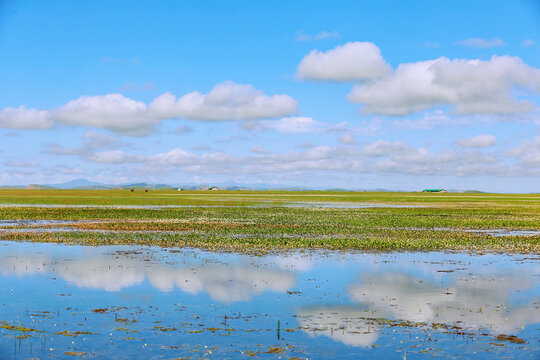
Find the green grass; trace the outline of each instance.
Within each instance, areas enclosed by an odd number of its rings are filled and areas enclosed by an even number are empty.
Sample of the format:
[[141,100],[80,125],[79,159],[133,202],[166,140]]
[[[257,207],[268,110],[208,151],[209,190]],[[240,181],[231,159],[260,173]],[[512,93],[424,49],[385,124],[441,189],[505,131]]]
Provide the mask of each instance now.
[[[206,191],[176,192],[169,191],[143,192],[88,190],[0,190],[0,203],[7,204],[130,205],[190,205],[195,207],[162,209],[81,207],[74,208],[16,207],[0,207],[0,220],[33,219],[83,221],[76,224],[24,226],[43,229],[58,227],[72,229],[68,232],[16,233],[0,228],[0,238],[14,240],[59,242],[85,244],[141,244],[258,252],[306,248],[329,249],[352,249],[366,251],[412,251],[457,250],[538,253],[540,249],[540,235],[497,237],[488,234],[466,232],[471,229],[540,230],[540,196],[516,194],[452,194],[341,192],[210,192]],[[420,207],[402,208],[362,208],[358,209],[320,208],[249,207],[262,201],[280,204],[291,202],[344,202],[392,204],[412,204]],[[196,207],[199,205],[220,205],[220,207]]]
[[301,191],[303,192],[281,191],[181,191],[159,190],[146,192],[139,190],[132,192],[128,190],[26,190],[0,189],[0,204],[48,204],[71,205],[236,205],[241,206],[271,202],[343,202],[432,205],[446,205],[450,206],[492,204],[499,206],[531,206],[540,207],[540,194],[497,194],[475,193],[427,193],[359,192]]

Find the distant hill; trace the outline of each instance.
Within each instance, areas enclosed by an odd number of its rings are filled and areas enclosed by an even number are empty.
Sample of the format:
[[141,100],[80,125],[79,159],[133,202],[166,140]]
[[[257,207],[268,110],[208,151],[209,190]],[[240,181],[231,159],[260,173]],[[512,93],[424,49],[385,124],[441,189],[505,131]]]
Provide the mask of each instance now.
[[98,187],[103,187],[108,188],[108,185],[101,183],[97,182],[93,182],[86,179],[77,179],[75,180],[69,181],[64,183],[52,184],[46,184],[42,185],[45,186],[58,189],[80,189],[84,188],[88,189]]
[[24,189],[34,189],[41,190],[50,189],[54,189],[54,187],[49,186],[45,185],[32,184],[25,186]]
[[[20,185],[0,186],[0,189],[77,189],[86,190],[91,189],[100,190],[123,189],[158,189],[162,190],[167,189],[202,190],[206,190],[211,187],[215,186],[222,190],[244,190],[259,191],[270,190],[293,191],[318,191],[316,190],[327,191],[346,192],[355,191],[378,192],[408,192],[403,190],[373,189],[351,189],[333,188],[327,189],[323,188],[317,189],[299,186],[291,186],[276,184],[259,183],[255,184],[222,183],[202,184],[188,184],[172,185],[160,183],[161,184],[155,184],[143,182],[116,184],[108,184],[81,179],[76,179],[64,183],[48,184],[36,184]],[[474,190],[468,190],[448,189],[447,192],[468,193],[483,193],[482,191]]]

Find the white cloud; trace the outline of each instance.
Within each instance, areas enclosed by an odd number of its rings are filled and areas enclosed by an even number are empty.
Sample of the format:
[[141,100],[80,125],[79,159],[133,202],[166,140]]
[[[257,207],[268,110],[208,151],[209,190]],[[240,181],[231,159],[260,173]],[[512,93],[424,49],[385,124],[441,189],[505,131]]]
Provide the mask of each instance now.
[[260,128],[265,129],[272,129],[280,133],[287,133],[291,134],[319,132],[325,129],[325,124],[317,121],[309,117],[286,117],[279,120],[264,120],[259,122]]
[[82,137],[84,144],[84,146],[90,149],[111,148],[115,148],[125,144],[124,142],[120,141],[117,137],[105,134],[90,130],[83,133]]
[[351,134],[349,133],[345,133],[340,136],[339,139],[340,142],[349,145],[353,144],[356,142],[356,138]]
[[516,147],[510,150],[509,154],[514,157],[517,157],[522,164],[526,166],[540,167],[540,135],[533,138],[535,139],[529,140],[525,139]]
[[[452,117],[440,110],[437,110],[433,112],[425,112],[421,118],[415,119],[403,119],[388,121],[384,125],[399,129],[418,129],[427,130],[439,127],[462,126],[481,123],[484,122],[491,122],[493,119],[481,119],[477,117],[467,116],[455,117],[457,116]],[[384,124],[380,124],[382,128]]]
[[16,108],[10,107],[0,110],[0,127],[3,128],[27,130],[34,129],[50,129],[54,124],[50,117],[49,112],[45,110],[29,109],[23,106]]
[[496,140],[495,136],[486,134],[482,134],[477,136],[469,138],[463,138],[458,140],[458,144],[463,147],[468,148],[485,148],[493,146],[496,144]]
[[193,163],[196,158],[194,154],[190,153],[178,148],[177,148],[168,152],[155,155],[149,157],[150,163],[155,164],[167,166],[176,166],[189,165]]
[[309,34],[307,34],[302,31],[301,31],[297,33],[295,40],[298,41],[314,41],[327,39],[332,38],[339,38],[340,36],[339,32],[335,31],[330,32],[324,31],[321,32],[315,35]]
[[84,148],[83,146],[79,147],[69,147],[71,148],[63,147],[56,143],[49,143],[43,152],[48,154],[59,155],[77,155],[81,156],[87,153],[88,153],[88,149]]
[[189,93],[177,99],[172,93],[166,93],[153,100],[149,107],[150,113],[159,118],[183,118],[207,121],[242,120],[273,118],[289,115],[297,112],[297,101],[287,95],[277,95],[269,96],[249,85],[238,84],[229,81],[216,85],[208,94],[203,94],[197,91]]
[[482,113],[495,114],[507,114],[531,111],[535,108],[533,104],[515,97],[514,92],[515,88],[534,93],[540,93],[540,70],[524,64],[520,58],[507,56],[493,56],[489,61],[460,59],[451,60],[444,57],[438,59],[413,63],[401,64],[395,72],[386,77],[371,82],[355,85],[348,96],[350,102],[363,104],[363,112],[390,115],[406,115],[438,106],[451,105],[458,114]]
[[144,103],[127,98],[120,94],[107,94],[109,95],[89,96],[83,96],[75,100],[70,101],[53,112],[55,119],[65,124],[75,126],[86,126],[107,129],[116,132],[128,135],[145,135],[152,131],[159,121],[154,117],[148,115],[147,107]]
[[121,164],[137,162],[142,162],[146,160],[146,157],[143,155],[137,155],[126,153],[120,150],[112,150],[108,151],[98,152],[88,157],[89,160],[95,162],[99,163],[112,164]]
[[411,151],[413,149],[401,141],[391,142],[383,140],[379,140],[363,147],[361,151],[362,155],[369,157],[379,157]]
[[83,133],[81,137],[83,142],[82,146],[74,147],[63,147],[56,143],[49,143],[44,151],[46,153],[57,155],[76,155],[84,157],[92,156],[98,149],[116,149],[123,146],[128,145],[117,137],[101,133],[91,130],[90,130]]
[[[176,119],[181,118],[193,120],[211,121],[271,119],[296,114],[297,110],[297,101],[287,95],[266,95],[261,91],[256,89],[251,85],[243,85],[228,81],[217,85],[208,93],[191,92],[177,99],[172,93],[166,93],[154,99],[149,106],[142,102],[131,99],[120,94],[112,94],[92,96],[82,96],[59,107],[51,110],[28,109],[22,106],[18,108],[7,108],[0,111],[0,127],[18,129],[47,129],[58,123],[71,126],[82,126],[105,129],[119,134],[133,136],[142,136],[150,133],[166,118]],[[180,127],[179,131],[189,131],[188,127]]]
[[525,47],[531,47],[537,44],[536,43],[534,40],[530,39],[526,39],[522,42],[522,46]]
[[180,169],[186,173],[205,174],[260,174],[320,171],[351,173],[401,174],[416,175],[455,175],[460,176],[485,175],[510,176],[524,174],[526,169],[502,165],[496,156],[476,150],[470,151],[432,153],[424,148],[415,148],[400,141],[392,142],[379,140],[360,149],[350,146],[340,147],[318,146],[303,152],[289,152],[281,154],[256,152],[255,155],[241,157],[219,152],[197,155],[178,148],[165,153],[148,156],[125,153],[121,151],[106,151],[83,157],[91,161],[110,164],[118,164],[139,162],[156,173]]
[[378,47],[372,43],[366,42],[351,42],[325,52],[314,50],[304,57],[300,63],[297,70],[299,77],[303,79],[322,81],[349,81],[365,80],[377,78],[384,76],[390,71],[390,67],[384,60]]
[[477,38],[471,38],[463,40],[462,40],[455,43],[463,46],[481,49],[485,49],[489,48],[500,47],[505,46],[505,43],[502,39],[498,38],[494,38],[490,40],[489,39]]
[[261,146],[252,146],[249,151],[253,153],[261,154],[265,154],[269,152]]

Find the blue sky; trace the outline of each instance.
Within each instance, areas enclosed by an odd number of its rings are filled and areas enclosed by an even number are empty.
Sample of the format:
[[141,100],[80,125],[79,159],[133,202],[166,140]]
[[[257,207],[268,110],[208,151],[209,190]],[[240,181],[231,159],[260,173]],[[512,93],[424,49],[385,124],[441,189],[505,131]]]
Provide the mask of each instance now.
[[171,183],[218,183],[298,185],[317,188],[390,189],[414,190],[429,187],[521,192],[540,191],[540,4],[535,1],[349,1],[333,2],[173,1],[3,1],[0,9],[0,184],[56,183],[81,178],[110,183],[141,181]]

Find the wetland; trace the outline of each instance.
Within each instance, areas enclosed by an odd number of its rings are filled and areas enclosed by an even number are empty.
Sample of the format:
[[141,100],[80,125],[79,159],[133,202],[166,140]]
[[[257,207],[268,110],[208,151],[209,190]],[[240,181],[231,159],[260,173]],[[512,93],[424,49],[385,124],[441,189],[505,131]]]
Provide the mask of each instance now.
[[268,359],[371,358],[485,358],[534,359],[540,357],[540,199],[537,195],[380,193],[280,192],[193,193],[52,190],[48,191],[0,191],[0,324],[0,359],[91,358],[116,359],[264,358]]

